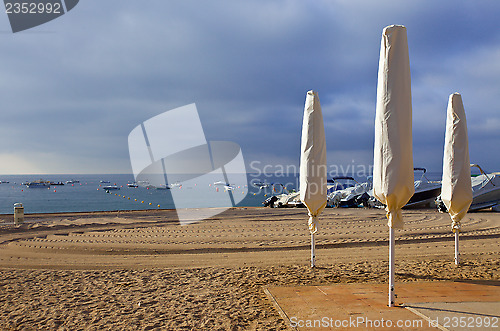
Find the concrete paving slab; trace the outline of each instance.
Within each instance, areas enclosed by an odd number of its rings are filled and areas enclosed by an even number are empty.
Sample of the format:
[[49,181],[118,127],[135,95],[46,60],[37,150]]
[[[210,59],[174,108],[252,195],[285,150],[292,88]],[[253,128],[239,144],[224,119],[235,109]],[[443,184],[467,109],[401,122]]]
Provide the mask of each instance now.
[[[270,287],[265,291],[291,329],[308,330],[347,330],[351,329],[366,330],[464,330],[469,329],[480,330],[488,325],[490,330],[499,329],[500,282],[491,281],[473,282],[455,282],[434,281],[430,282],[396,283],[397,307],[387,308],[388,294],[388,284],[358,284],[360,283],[310,286]],[[463,326],[464,321],[475,327]]]
[[440,325],[444,329],[452,331],[479,330],[500,330],[500,302],[441,302],[405,304],[406,308],[414,311],[418,315],[424,315],[430,323],[434,325]]

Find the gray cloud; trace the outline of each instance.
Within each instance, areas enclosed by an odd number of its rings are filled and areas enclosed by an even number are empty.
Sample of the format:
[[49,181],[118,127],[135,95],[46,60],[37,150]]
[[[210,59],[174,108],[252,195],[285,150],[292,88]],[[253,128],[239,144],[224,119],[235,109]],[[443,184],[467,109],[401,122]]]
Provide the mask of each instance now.
[[496,28],[500,4],[478,0],[472,5],[450,1],[435,2],[369,1],[258,1],[247,3],[220,1],[201,2],[191,1],[168,2],[151,0],[147,2],[131,1],[80,2],[72,11],[58,19],[31,30],[15,34],[10,33],[6,15],[0,17],[2,46],[0,66],[0,96],[2,100],[0,142],[1,173],[16,172],[15,160],[24,164],[23,171],[42,172],[130,172],[127,144],[128,133],[142,121],[168,110],[196,102],[208,140],[231,140],[240,144],[247,162],[298,164],[303,107],[307,90],[318,90],[325,119],[329,164],[369,163],[373,153],[373,128],[380,35],[384,25],[404,24],[408,27],[414,116],[414,165],[424,165],[437,172],[441,168],[447,96],[456,91],[462,93],[469,124],[471,158],[491,170],[498,170],[500,156],[488,151],[488,146],[499,144],[500,110],[495,98],[500,88],[500,31]]

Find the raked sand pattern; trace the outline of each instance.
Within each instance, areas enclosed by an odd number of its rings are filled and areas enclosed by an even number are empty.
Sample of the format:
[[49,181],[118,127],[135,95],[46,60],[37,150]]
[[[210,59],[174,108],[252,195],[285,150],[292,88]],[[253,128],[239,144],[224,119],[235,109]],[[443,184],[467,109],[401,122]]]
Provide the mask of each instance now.
[[[12,215],[0,216],[5,222],[0,224],[0,329],[137,329],[142,330],[159,329],[191,330],[286,329],[286,325],[265,297],[262,287],[270,285],[323,284],[354,282],[387,282],[387,229],[384,211],[376,209],[326,209],[322,216],[316,242],[317,268],[309,268],[310,239],[305,209],[234,208],[205,221],[185,226],[176,224],[173,211],[164,211],[74,214],[28,215],[26,223],[19,227],[6,223],[12,221]],[[470,213],[464,225],[460,242],[462,265],[457,268],[453,263],[454,244],[448,215],[431,210],[405,210],[404,215],[406,221],[405,228],[396,232],[396,281],[483,280],[498,280],[500,275],[500,214],[491,212]]]

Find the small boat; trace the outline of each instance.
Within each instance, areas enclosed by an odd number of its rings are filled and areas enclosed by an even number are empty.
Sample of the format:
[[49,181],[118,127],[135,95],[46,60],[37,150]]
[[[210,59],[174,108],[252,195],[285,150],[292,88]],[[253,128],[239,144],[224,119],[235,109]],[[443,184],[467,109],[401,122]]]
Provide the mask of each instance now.
[[64,182],[58,181],[60,182],[55,182],[51,181],[50,184],[52,186],[61,185],[65,185]]
[[267,188],[272,184],[261,182],[254,182],[256,183],[252,183],[252,185],[258,188],[260,189],[258,190],[261,190],[265,188]]
[[274,192],[279,192],[278,189],[281,190],[282,193],[274,195],[268,198],[261,203],[266,207],[276,208],[299,207],[305,207],[300,198],[300,192],[296,192],[294,189],[290,190],[286,188],[283,184],[279,183],[272,184]]
[[368,193],[372,188],[372,184],[371,177],[369,177],[367,182],[361,183],[357,182],[353,177],[343,176],[338,176],[328,180],[327,189],[327,207],[357,207],[361,206],[368,207],[368,201],[370,197]]
[[290,193],[286,193],[269,197],[262,203],[266,207],[276,208],[299,207],[305,207],[300,198],[300,192],[294,192]]
[[359,183],[352,177],[348,176],[336,176],[331,179],[327,179],[327,193],[333,193],[331,192],[342,190],[351,187],[352,187]]
[[110,183],[110,181],[102,180],[101,179],[100,183]]
[[128,182],[127,187],[136,188],[139,186],[138,184],[134,182],[135,183],[129,183]]
[[65,184],[71,184],[80,183],[80,181],[78,180],[69,180],[65,182],[67,183]]
[[104,186],[103,189],[106,190],[120,190],[120,187],[119,187],[115,185],[111,185],[107,186]]
[[216,181],[218,182],[214,182],[213,185],[218,186],[225,186],[229,185],[229,184],[223,181]]
[[26,187],[31,188],[46,188],[50,187],[51,183],[50,181],[38,180],[34,181],[25,183]]
[[4,184],[9,183],[9,181],[0,181],[0,184]]
[[234,190],[235,188],[234,186],[230,185],[226,185],[224,186],[225,190],[230,191]]

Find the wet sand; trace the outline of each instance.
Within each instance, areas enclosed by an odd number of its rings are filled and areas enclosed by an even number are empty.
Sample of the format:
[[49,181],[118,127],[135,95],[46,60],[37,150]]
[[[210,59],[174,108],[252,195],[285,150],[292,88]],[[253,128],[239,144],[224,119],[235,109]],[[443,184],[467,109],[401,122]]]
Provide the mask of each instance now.
[[[12,222],[12,215],[0,215],[0,256],[0,329],[134,329],[145,330],[156,329],[191,330],[286,329],[287,327],[264,295],[263,286],[347,283],[352,282],[387,283],[387,229],[384,211],[377,209],[327,209],[321,217],[316,242],[317,269],[309,268],[310,240],[305,209],[234,208],[205,221],[185,226],[177,225],[174,211],[151,211],[28,215],[24,224],[16,227],[5,222]],[[403,212],[406,222],[405,229],[396,231],[396,281],[485,280],[500,280],[500,214],[489,212],[470,213],[464,224],[460,242],[462,264],[459,268],[453,264],[454,245],[449,216],[433,210],[407,210]]]

